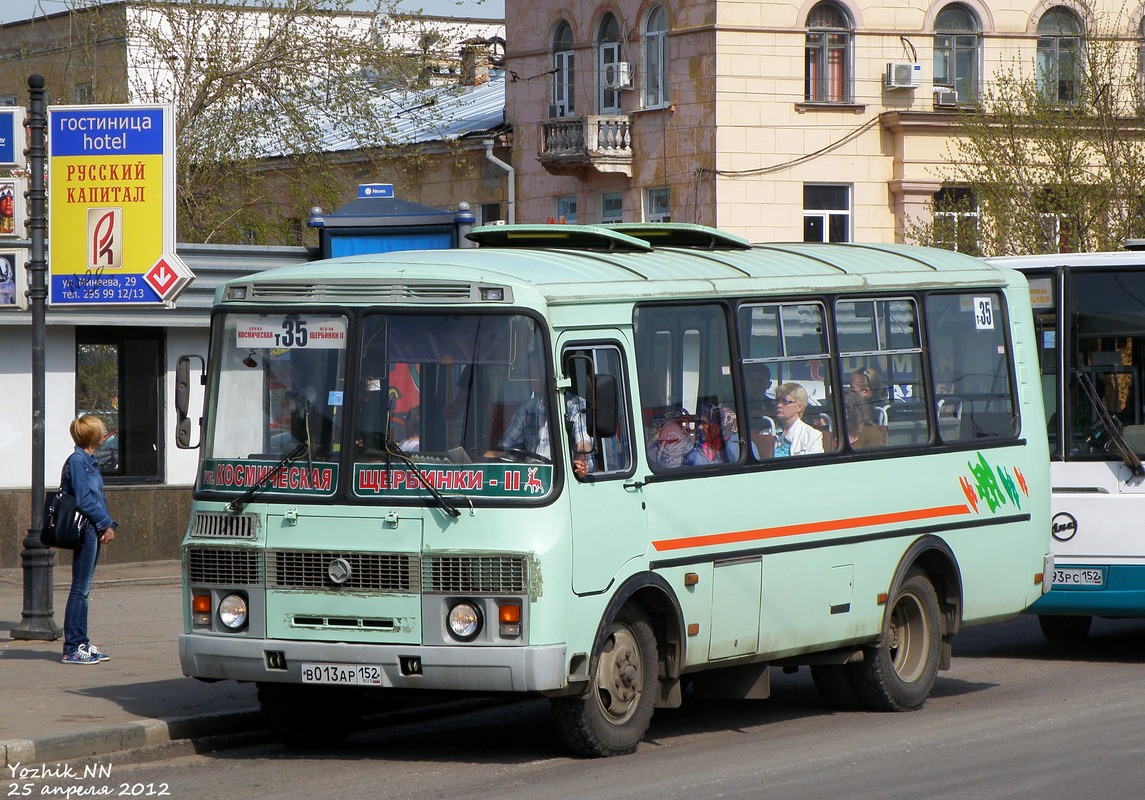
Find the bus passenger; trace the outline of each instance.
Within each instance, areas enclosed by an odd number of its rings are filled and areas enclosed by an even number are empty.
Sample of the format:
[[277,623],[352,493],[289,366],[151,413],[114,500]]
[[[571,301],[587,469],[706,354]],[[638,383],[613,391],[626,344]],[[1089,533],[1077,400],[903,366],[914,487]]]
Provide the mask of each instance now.
[[777,418],[780,428],[775,444],[774,457],[794,456],[824,452],[822,432],[802,421],[802,415],[808,404],[808,394],[800,383],[789,382],[781,384],[776,391]]
[[875,424],[870,415],[870,408],[857,393],[848,390],[845,394],[845,421],[848,439],[852,447],[857,450],[886,446],[886,431],[880,426]]
[[749,427],[753,430],[761,429],[761,422],[765,417],[768,422],[773,422],[776,410],[773,396],[768,393],[772,384],[772,377],[769,367],[765,364],[746,364],[744,368],[744,379]]
[[887,403],[887,394],[885,386],[877,370],[873,367],[866,367],[854,371],[851,376],[851,390],[858,395],[867,408],[870,419],[880,425],[885,424],[885,413],[882,408]]

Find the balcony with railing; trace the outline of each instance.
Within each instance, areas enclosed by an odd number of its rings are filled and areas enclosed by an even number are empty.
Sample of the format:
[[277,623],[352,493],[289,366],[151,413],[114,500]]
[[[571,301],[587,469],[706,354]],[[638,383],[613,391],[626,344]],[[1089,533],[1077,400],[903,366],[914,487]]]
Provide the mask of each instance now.
[[588,168],[607,173],[621,173],[632,177],[633,146],[631,121],[627,115],[587,115],[575,117],[562,117],[542,120],[542,149],[538,159],[550,174],[571,174]]

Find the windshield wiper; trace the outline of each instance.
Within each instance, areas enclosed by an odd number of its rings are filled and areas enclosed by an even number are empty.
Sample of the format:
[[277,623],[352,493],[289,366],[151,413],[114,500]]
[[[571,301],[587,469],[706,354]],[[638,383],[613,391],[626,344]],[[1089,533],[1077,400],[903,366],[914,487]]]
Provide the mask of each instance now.
[[1125,440],[1122,434],[1121,427],[1105,406],[1097,392],[1089,374],[1079,370],[1074,373],[1077,380],[1095,411],[1101,424],[1109,434],[1111,442],[1117,450],[1123,461],[1136,478],[1145,477],[1145,469],[1139,456]]
[[[460,510],[446,499],[432,483],[418,465],[409,455],[402,451],[396,442],[387,435],[385,441],[386,456],[395,457],[407,465],[417,473],[420,483],[426,488],[448,516],[455,518],[460,516]],[[469,501],[470,508],[473,509],[473,503]]]
[[309,452],[308,444],[303,442],[284,455],[276,465],[265,473],[259,480],[227,505],[227,510],[233,513],[237,513],[262,489],[271,481],[291,462],[302,456],[304,452]]

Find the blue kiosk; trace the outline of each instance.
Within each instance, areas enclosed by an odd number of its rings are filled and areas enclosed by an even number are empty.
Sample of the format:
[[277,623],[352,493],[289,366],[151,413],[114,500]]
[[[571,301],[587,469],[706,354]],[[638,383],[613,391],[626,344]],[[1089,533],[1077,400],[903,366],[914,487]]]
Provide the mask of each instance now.
[[460,203],[456,211],[445,210],[395,198],[392,184],[363,184],[358,187],[358,197],[334,212],[325,213],[319,208],[313,209],[307,223],[308,227],[318,228],[321,258],[418,249],[446,249],[474,246],[464,236],[474,225],[475,217],[467,203]]

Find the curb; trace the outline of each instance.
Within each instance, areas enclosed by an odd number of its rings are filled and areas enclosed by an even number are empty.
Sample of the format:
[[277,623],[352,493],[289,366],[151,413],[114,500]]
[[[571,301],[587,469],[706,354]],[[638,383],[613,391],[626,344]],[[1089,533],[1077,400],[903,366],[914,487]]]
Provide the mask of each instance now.
[[0,740],[0,769],[6,770],[19,764],[37,764],[117,754],[125,751],[162,745],[173,741],[231,734],[242,731],[257,730],[264,726],[259,710],[223,712],[169,720],[145,720],[62,734],[52,734],[29,740]]

